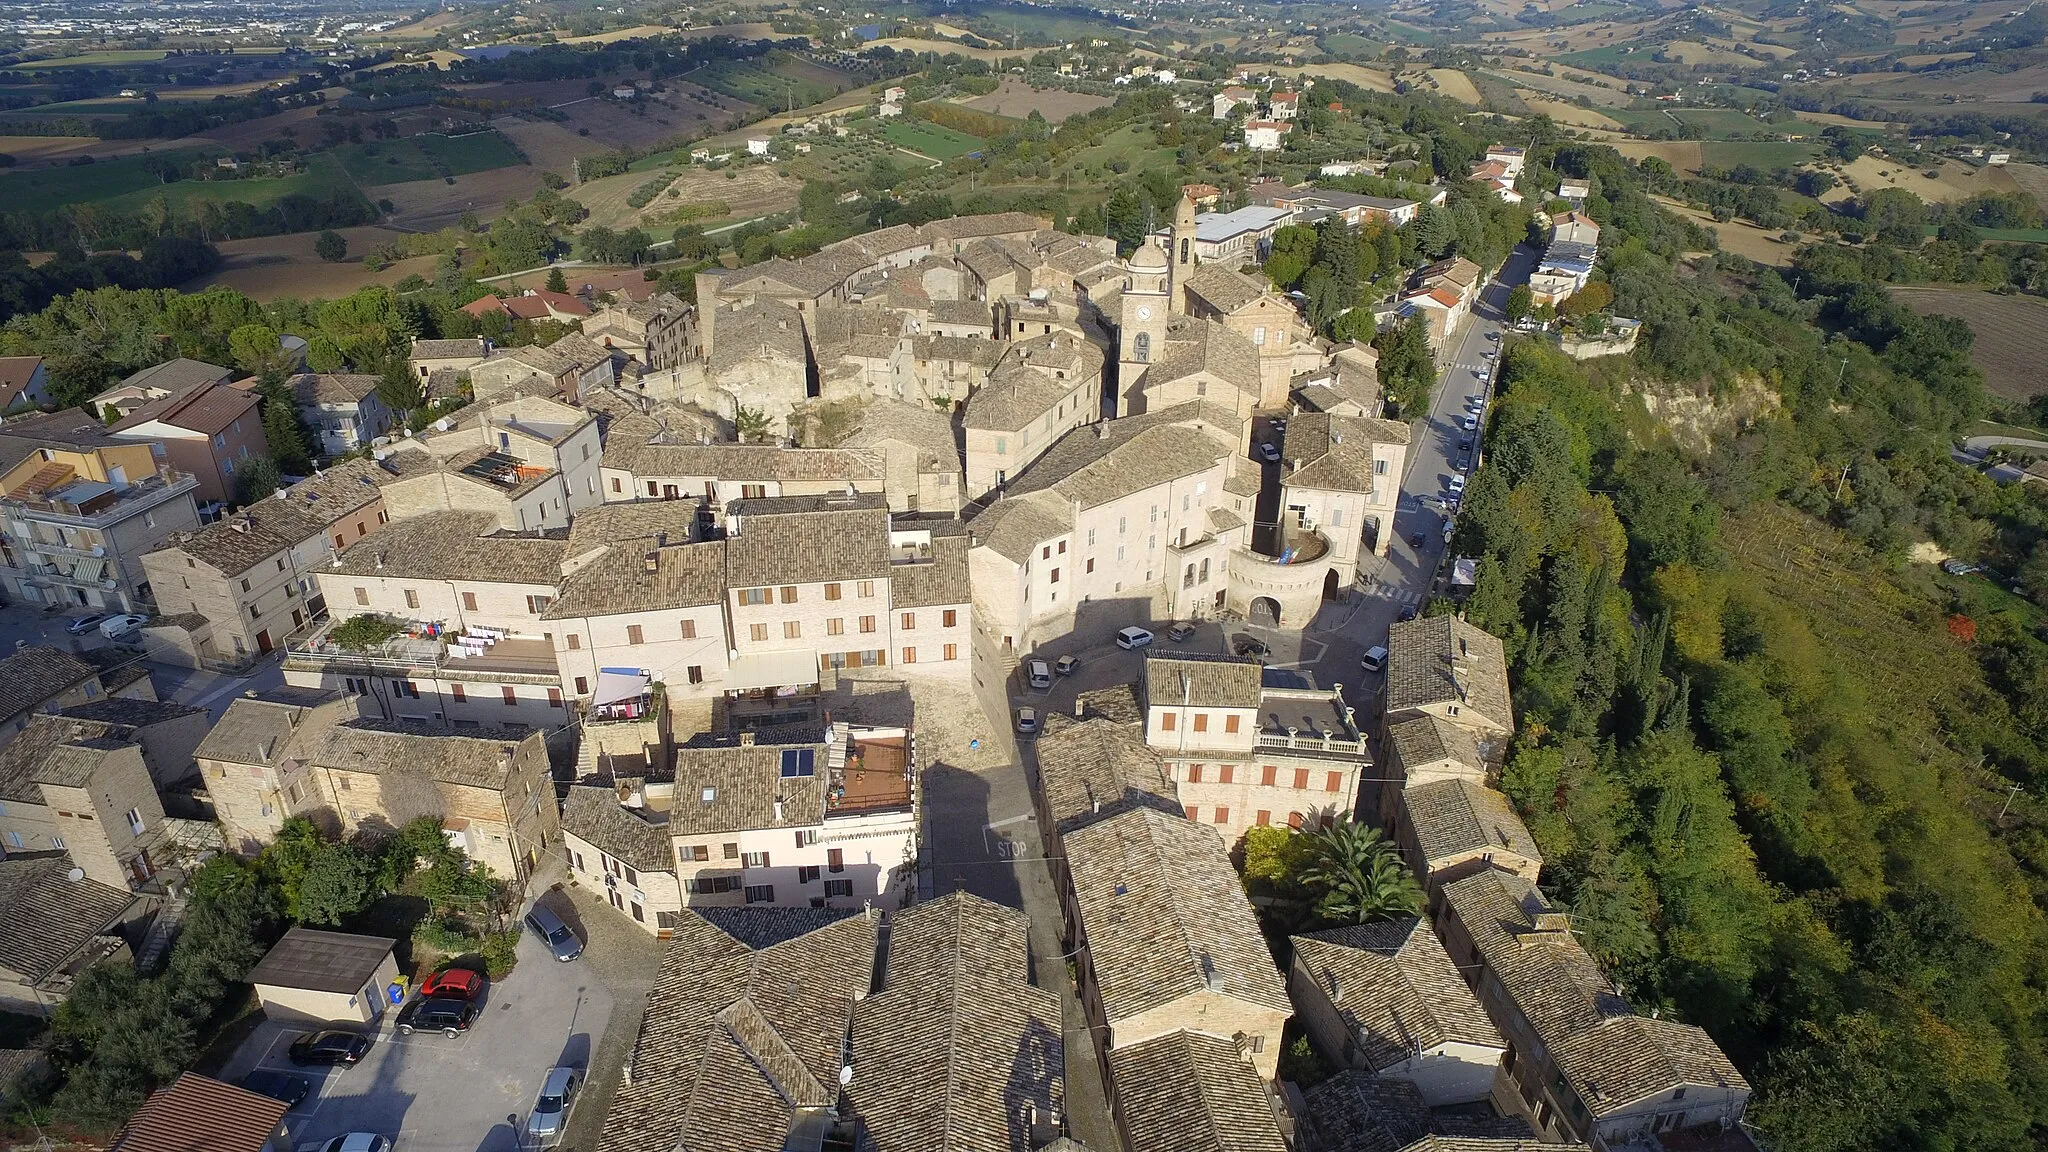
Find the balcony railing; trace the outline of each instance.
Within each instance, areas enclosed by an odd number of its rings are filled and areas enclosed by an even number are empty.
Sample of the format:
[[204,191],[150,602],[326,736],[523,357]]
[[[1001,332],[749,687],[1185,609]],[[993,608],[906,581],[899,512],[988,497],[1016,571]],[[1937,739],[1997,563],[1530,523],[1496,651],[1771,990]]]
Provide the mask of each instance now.
[[35,539],[19,541],[24,550],[48,554],[84,558],[106,558],[106,549],[104,544],[81,546]]
[[198,483],[193,475],[166,469],[159,473],[128,484],[124,487],[98,491],[82,502],[65,499],[63,494],[81,482],[76,480],[48,492],[22,497],[0,497],[0,504],[30,519],[90,527],[95,527],[126,518],[165,501],[194,490]]
[[115,591],[119,586],[119,579],[114,577],[84,578],[50,565],[29,564],[24,570],[30,580],[50,583],[68,587],[92,590]]
[[1340,732],[1333,732],[1327,737],[1315,732],[1298,732],[1290,730],[1282,732],[1261,731],[1257,738],[1257,746],[1262,749],[1309,752],[1346,755],[1365,755],[1368,750],[1363,735],[1355,738]]
[[437,622],[415,622],[405,625],[407,633],[362,650],[347,648],[331,639],[334,629],[346,621],[329,620],[298,642],[286,645],[286,661],[303,667],[332,665],[346,669],[438,671],[449,670],[462,675],[522,676],[559,682],[559,673],[552,643],[538,638],[500,638],[487,645],[466,645]]

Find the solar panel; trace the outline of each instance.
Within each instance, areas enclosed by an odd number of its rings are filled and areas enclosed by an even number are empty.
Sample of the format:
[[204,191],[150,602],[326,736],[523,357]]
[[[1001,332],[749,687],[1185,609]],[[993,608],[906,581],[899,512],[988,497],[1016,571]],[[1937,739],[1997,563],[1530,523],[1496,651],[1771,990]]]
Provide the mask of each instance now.
[[815,749],[786,749],[781,752],[781,761],[780,774],[782,778],[812,777],[815,773]]

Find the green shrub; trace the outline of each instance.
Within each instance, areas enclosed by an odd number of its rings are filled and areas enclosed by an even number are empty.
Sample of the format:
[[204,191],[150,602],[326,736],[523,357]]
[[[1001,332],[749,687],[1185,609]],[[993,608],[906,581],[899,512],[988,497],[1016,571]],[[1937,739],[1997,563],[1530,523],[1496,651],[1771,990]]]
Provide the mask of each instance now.
[[444,955],[458,955],[470,950],[473,944],[473,938],[458,920],[425,920],[414,929],[413,937],[416,945]]
[[330,640],[339,646],[350,651],[365,652],[381,646],[398,636],[402,630],[400,626],[380,617],[369,615],[358,615],[333,628],[329,635]]
[[481,941],[480,953],[485,963],[487,975],[494,981],[501,979],[512,971],[516,963],[516,946],[521,930],[516,926],[502,932],[486,934]]

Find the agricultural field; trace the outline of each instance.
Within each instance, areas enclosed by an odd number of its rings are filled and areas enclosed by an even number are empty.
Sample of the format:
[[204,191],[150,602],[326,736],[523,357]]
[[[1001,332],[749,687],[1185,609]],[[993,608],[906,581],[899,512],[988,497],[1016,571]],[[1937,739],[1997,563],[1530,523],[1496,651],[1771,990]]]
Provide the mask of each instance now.
[[653,37],[663,35],[671,31],[669,27],[661,25],[641,25],[582,36],[560,37],[557,42],[568,44],[606,44],[628,39]]
[[1087,112],[1113,103],[1113,99],[1052,88],[1036,89],[1018,77],[1004,76],[996,92],[960,102],[966,107],[991,114],[1023,119],[1035,110],[1050,123],[1057,125],[1071,115]]
[[0,136],[0,153],[14,157],[17,164],[11,171],[49,165],[62,165],[75,156],[90,155],[99,161],[125,156],[165,150],[167,141],[156,139],[126,140],[102,140],[92,137]]
[[775,52],[758,60],[722,60],[687,73],[687,78],[691,83],[765,109],[790,108],[818,103],[837,93],[853,80],[848,74],[804,58],[781,52]]
[[231,180],[181,180],[168,184],[157,185],[113,197],[100,197],[94,201],[116,211],[136,211],[161,194],[175,210],[184,209],[204,201],[216,203],[243,202],[260,208],[274,203],[288,195],[300,194],[323,198],[353,187],[338,163],[331,156],[315,155],[307,159],[305,171],[282,177],[255,177]]
[[588,223],[620,228],[642,226],[661,239],[686,217],[722,204],[728,211],[704,218],[704,222],[742,213],[749,216],[780,211],[794,205],[803,181],[780,174],[774,166],[754,165],[716,169],[699,166],[678,166],[676,178],[662,194],[638,209],[629,204],[629,197],[650,178],[646,172],[628,172],[579,185],[564,193],[589,209]]
[[1520,94],[1523,102],[1533,114],[1543,114],[1560,124],[1576,127],[1604,130],[1619,130],[1624,127],[1619,121],[1594,109],[1583,108],[1575,104],[1549,97],[1531,95],[1525,90]]
[[[1886,187],[1904,189],[1929,202],[1954,202],[1985,192],[2010,192],[2020,190],[2012,175],[2001,168],[1973,166],[1952,160],[1917,158],[1918,163],[1909,165],[1887,156],[1867,154],[1839,168],[1844,181],[1822,199],[1833,202]],[[1929,170],[1939,174],[1931,180],[1924,175]]]
[[1611,144],[1623,157],[1639,161],[1647,157],[1654,156],[1664,160],[1680,172],[1697,173],[1702,165],[1702,143],[1695,141],[1662,141],[1618,140]]
[[930,52],[942,55],[952,54],[993,63],[1003,59],[1028,57],[1035,50],[1015,51],[1004,51],[968,47],[951,41],[916,38],[891,37],[871,41],[868,47],[890,47],[899,52],[921,53]]
[[1323,76],[1348,82],[1366,90],[1387,93],[1392,93],[1394,86],[1390,73],[1383,69],[1356,64],[1339,62],[1315,64],[1291,69],[1284,68],[1274,69],[1277,74],[1291,76]]
[[1323,36],[1321,40],[1323,47],[1330,53],[1363,58],[1375,58],[1384,51],[1386,45],[1352,33],[1332,33]]
[[132,193],[168,189],[185,180],[166,185],[152,168],[166,160],[184,164],[201,157],[198,149],[181,149],[148,156],[132,156],[99,161],[90,165],[70,165],[0,173],[0,195],[11,210],[35,212],[49,211],[70,204],[100,201]]
[[184,286],[188,291],[211,285],[229,286],[262,302],[282,296],[336,298],[373,284],[392,284],[410,274],[431,275],[438,257],[429,255],[403,259],[375,273],[364,266],[360,257],[398,239],[401,234],[382,227],[368,226],[338,230],[348,244],[348,258],[339,263],[322,262],[312,249],[318,233],[303,233],[220,242],[216,244],[223,257],[223,269]]
[[924,121],[912,121],[898,118],[888,121],[882,129],[882,135],[893,144],[941,160],[950,159],[978,151],[984,147],[985,142],[980,138]]
[[2048,326],[2048,303],[2030,296],[1997,294],[1962,288],[1893,286],[1890,291],[1900,302],[1920,315],[1945,314],[1964,319],[1975,336],[1972,358],[1986,378],[1988,389],[1996,396],[2021,401],[2048,390],[2048,379],[2039,370],[2040,333]]
[[1655,41],[1636,40],[1622,43],[1615,43],[1568,53],[1555,57],[1562,62],[1592,68],[1635,61],[1639,58],[1647,58],[1656,51],[1659,46]]
[[1454,69],[1436,68],[1428,70],[1427,74],[1439,93],[1449,99],[1476,107],[1482,103],[1479,92],[1468,77]]
[[1804,142],[1768,141],[1705,141],[1700,144],[1702,164],[1724,170],[1746,165],[1765,170],[1796,167],[1813,161],[1822,151],[1818,145]]
[[1718,222],[1708,213],[1691,208],[1677,201],[1662,197],[1655,197],[1658,203],[1675,213],[1693,220],[1715,234],[1722,250],[1770,266],[1783,267],[1788,265],[1798,245],[1781,241],[1782,230],[1764,229],[1744,221]]
[[335,156],[352,178],[363,185],[383,185],[463,175],[519,164],[520,158],[506,138],[494,131],[488,130],[452,137],[437,133],[336,148]]
[[1671,111],[1670,115],[1687,124],[1697,127],[1710,139],[1735,139],[1747,137],[1753,134],[1774,131],[1770,126],[1741,111],[1730,109],[1683,109]]
[[1547,76],[1540,73],[1506,69],[1487,69],[1486,74],[1521,86],[1570,100],[1583,97],[1611,115],[1617,115],[1616,111],[1632,101],[1632,97],[1617,87],[1604,87],[1568,76]]
[[1158,166],[1175,164],[1176,152],[1174,148],[1158,144],[1152,133],[1139,125],[1128,125],[1114,131],[1097,143],[1070,154],[1065,165],[1079,175],[1092,171],[1111,172],[1111,164],[1121,164],[1125,172],[1142,172]]

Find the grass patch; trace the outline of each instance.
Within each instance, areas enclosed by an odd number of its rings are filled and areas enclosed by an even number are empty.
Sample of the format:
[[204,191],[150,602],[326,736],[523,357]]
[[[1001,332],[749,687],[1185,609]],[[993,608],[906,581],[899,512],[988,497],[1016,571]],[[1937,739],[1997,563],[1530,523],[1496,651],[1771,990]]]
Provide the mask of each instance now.
[[1157,143],[1156,138],[1141,125],[1133,124],[1117,129],[1097,143],[1072,154],[1069,163],[1074,168],[1101,168],[1113,161],[1123,161],[1127,166],[1126,171],[1141,171],[1160,164],[1173,165],[1176,161],[1175,149]]
[[483,131],[459,137],[432,134],[336,148],[331,153],[347,173],[363,185],[386,185],[474,173],[519,164],[521,160],[508,141],[496,131]]
[[338,163],[331,156],[317,155],[310,158],[306,170],[290,176],[214,181],[183,180],[105,200],[108,207],[125,211],[135,211],[161,192],[175,209],[181,209],[206,200],[219,204],[237,201],[261,207],[273,204],[287,195],[302,194],[324,198],[337,191],[354,189]]
[[1676,132],[1680,125],[1673,115],[1662,109],[1624,109],[1602,108],[1601,113],[1621,123],[1628,131],[1649,136],[1661,131]]
[[427,156],[409,140],[387,140],[382,142],[345,145],[332,150],[331,156],[354,180],[366,185],[392,184],[434,178],[437,174]]
[[1631,41],[1565,54],[1554,58],[1556,62],[1584,67],[1596,70],[1598,65],[1612,65],[1627,61],[1635,62],[1639,57],[1646,61],[1659,45],[1654,41]]
[[851,75],[776,51],[758,60],[740,61],[718,61],[687,74],[682,79],[731,97],[768,109],[781,109],[791,105],[802,107],[827,100],[852,83]]
[[[104,68],[162,61],[168,56],[167,50],[109,50],[66,57],[9,65],[13,70],[32,71],[82,67]],[[216,56],[200,56],[188,55],[179,59],[178,66],[183,67],[203,61],[218,65],[229,65],[238,57],[274,55],[282,52],[283,48],[267,48],[239,48],[235,53]]]
[[1986,241],[2048,244],[2048,228],[2022,229],[1987,229],[1979,228],[1977,233]]
[[1383,44],[1352,33],[1339,32],[1324,35],[1321,39],[1322,46],[1328,53],[1362,59],[1375,59],[1385,50]]
[[1713,138],[1727,139],[1745,137],[1755,133],[1771,131],[1769,126],[1741,111],[1732,109],[1688,109],[1672,111],[1671,115],[1690,125],[1696,126]]
[[0,174],[0,193],[11,210],[29,212],[47,212],[66,205],[106,200],[137,192],[168,191],[184,181],[164,184],[149,165],[159,165],[166,159],[185,165],[203,154],[202,150],[190,149],[102,160],[93,164],[13,171]]
[[1706,141],[1701,143],[1702,164],[1706,166],[1729,169],[1745,164],[1767,170],[1782,167],[1793,167],[1812,161],[1821,153],[1818,145],[1797,141]]
[[431,134],[410,138],[420,149],[447,169],[448,174],[457,176],[522,164],[521,157],[505,137],[495,130],[475,132],[459,136]]
[[965,155],[981,149],[985,143],[983,139],[927,122],[896,119],[890,122],[883,130],[883,136],[894,144],[943,160]]

